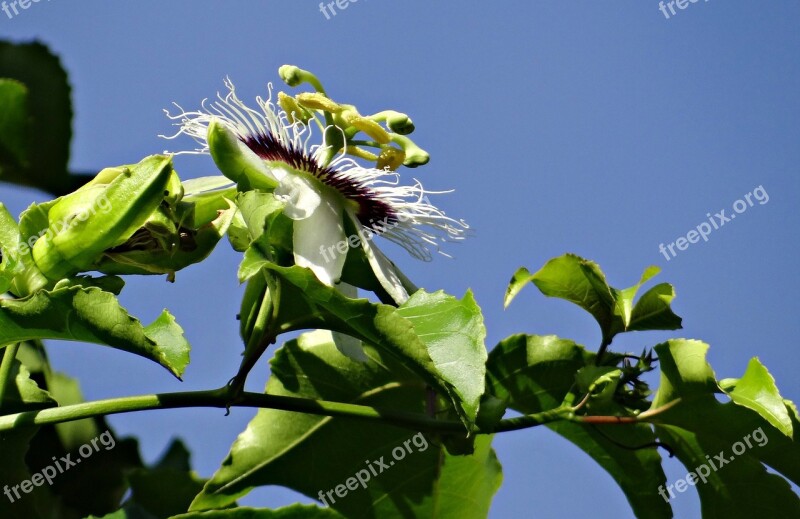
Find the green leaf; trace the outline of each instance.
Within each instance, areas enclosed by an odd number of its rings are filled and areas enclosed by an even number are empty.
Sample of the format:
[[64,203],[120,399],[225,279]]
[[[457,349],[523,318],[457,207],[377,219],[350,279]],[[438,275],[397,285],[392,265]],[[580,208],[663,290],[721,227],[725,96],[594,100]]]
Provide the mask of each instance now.
[[106,345],[150,359],[162,365],[177,377],[181,375],[189,361],[189,345],[183,335],[183,331],[166,310],[154,323],[145,327],[122,308],[114,295],[93,287],[67,286],[49,291],[42,290],[24,299],[14,300],[0,300],[0,345],[36,339],[57,339],[87,342]]
[[616,295],[607,283],[604,275],[597,264],[574,255],[568,254],[550,260],[537,272],[532,277],[532,281],[543,294],[549,297],[555,297],[567,300],[581,307],[594,316],[601,328],[604,339],[614,336],[611,330],[624,327],[621,321],[621,317],[615,314]]
[[137,469],[128,474],[132,495],[125,505],[125,509],[131,509],[134,505],[158,519],[165,519],[187,511],[193,499],[202,489],[205,481],[191,471],[189,452],[181,442],[176,440],[170,446],[162,458],[154,467]]
[[621,316],[626,323],[630,323],[632,316],[633,302],[641,286],[662,271],[658,266],[649,266],[644,271],[638,283],[626,289],[618,291],[617,310],[617,314]]
[[240,282],[248,280],[258,272],[265,261],[269,261],[281,264],[281,259],[289,256],[292,249],[292,221],[283,215],[284,204],[277,199],[270,193],[266,193],[255,191],[249,191],[238,195],[237,202],[245,228],[235,232],[231,240],[242,241],[236,245],[246,246],[245,254],[238,273]]
[[[780,474],[800,485],[800,433],[791,402],[783,401],[792,424],[792,437],[786,435],[787,424],[776,407],[774,382],[760,364],[751,364],[742,388],[737,387],[727,393],[733,401],[725,403],[718,402],[714,395],[720,392],[713,371],[706,361],[708,345],[698,341],[674,339],[655,347],[661,367],[661,383],[650,410],[661,409],[655,418],[659,425],[675,426],[696,436],[696,441],[701,445],[712,445],[706,453],[713,456],[718,453],[716,446],[722,444],[729,455],[734,445],[745,450],[741,454],[735,452],[737,459],[751,457],[770,466]],[[771,421],[779,421],[780,428],[775,427]],[[748,399],[748,407],[740,404]]]
[[[463,372],[448,366],[444,375],[431,356],[426,343],[418,334],[413,322],[405,317],[394,306],[372,303],[366,299],[350,299],[335,288],[322,284],[310,270],[299,266],[281,267],[267,260],[255,247],[251,247],[240,270],[254,272],[263,267],[274,282],[280,284],[280,302],[276,316],[270,311],[271,319],[268,328],[279,333],[309,329],[325,329],[345,334],[382,349],[393,355],[416,373],[440,394],[449,396],[462,419],[469,425],[475,419],[476,401],[462,401],[462,394],[471,400],[482,383],[476,382],[475,373]],[[245,296],[248,308],[242,308],[243,335],[248,343],[252,342],[246,327],[260,311],[260,295],[265,289],[262,279],[252,278],[251,282],[258,281],[259,285],[248,286]],[[450,310],[462,307],[460,320],[469,317],[474,334],[480,335],[482,327],[478,322],[477,306],[466,297],[460,304],[448,303]],[[442,347],[442,341],[434,344],[440,364],[447,364],[448,354]],[[419,320],[429,327],[430,319],[421,313]],[[256,350],[246,350],[245,357],[263,353]],[[481,356],[473,344],[473,356]],[[472,340],[482,342],[482,338],[473,335]]]
[[509,283],[504,299],[504,308],[507,308],[520,292],[528,283],[533,281],[533,276],[527,268],[521,266],[515,273]]
[[306,505],[296,504],[275,510],[246,508],[237,508],[226,510],[218,510],[202,512],[194,512],[175,516],[171,519],[343,519],[342,515],[332,509]]
[[526,283],[533,282],[545,296],[560,298],[576,304],[591,314],[600,326],[604,344],[610,344],[616,334],[636,330],[671,330],[681,328],[681,319],[673,313],[669,305],[674,297],[674,290],[667,284],[657,285],[643,295],[635,305],[633,300],[641,286],[659,272],[658,266],[647,267],[636,285],[623,290],[611,287],[597,264],[573,254],[567,254],[550,260],[537,273],[531,274],[524,268],[517,271],[513,277],[507,290],[505,301],[506,307]]
[[28,91],[24,84],[14,80],[0,79],[0,179],[5,171],[22,169],[28,165],[28,143],[27,138],[30,131],[30,123],[27,103],[28,99]]
[[[59,195],[69,192],[86,180],[69,176],[67,168],[70,147],[72,110],[70,97],[71,93],[66,74],[58,59],[41,43],[14,44],[0,41],[0,78],[11,78],[25,85],[28,93],[27,114],[27,131],[15,132],[17,141],[11,148],[27,151],[27,160],[19,162],[22,167],[3,170],[0,179],[34,187]],[[20,114],[16,114],[13,120],[19,129]],[[24,145],[18,141],[23,137],[25,141]]]
[[486,332],[481,311],[470,291],[460,300],[441,291],[431,294],[419,290],[397,310],[399,314],[412,322],[415,332],[424,343],[441,377],[446,380],[456,394],[455,400],[459,401],[469,423],[474,422],[478,412],[481,397],[484,393],[485,385],[487,353],[484,343]]
[[[31,478],[31,473],[25,459],[30,447],[30,442],[40,428],[34,426],[18,428],[13,430],[0,432],[0,483],[10,485],[10,498],[6,495],[0,496],[0,518],[23,518],[45,516],[50,511],[53,504],[48,490],[43,487],[33,487],[33,494],[27,494],[17,488],[18,495],[14,494],[13,486]],[[8,414],[28,410],[41,409],[57,405],[49,393],[40,387],[31,379],[29,371],[16,357],[13,361],[10,382],[5,389],[3,400],[0,404],[0,414]],[[2,358],[10,350],[0,350],[0,361]]]
[[[192,505],[192,511],[225,507],[254,487],[266,485],[283,485],[320,501],[323,496],[326,503],[348,517],[397,517],[484,518],[501,479],[500,467],[489,445],[490,438],[483,436],[477,438],[474,455],[458,457],[449,455],[434,437],[389,425],[266,409],[262,409],[235,442],[228,457]],[[425,410],[425,389],[415,374],[382,350],[365,345],[368,362],[354,361],[338,353],[329,332],[317,331],[285,344],[276,354],[272,362],[272,373],[266,393],[343,402],[421,413]],[[298,467],[314,468],[298,471]]]
[[22,295],[21,292],[27,292],[20,286],[28,284],[28,279],[33,284],[42,284],[48,282],[34,265],[29,249],[25,249],[20,227],[8,211],[5,205],[0,202],[0,254],[2,254],[2,263],[0,263],[0,294],[10,291],[17,295]]
[[737,456],[724,465],[716,456],[722,455],[726,460],[731,457],[731,445],[724,441],[705,436],[699,436],[679,427],[662,425],[657,427],[660,439],[671,447],[678,458],[689,469],[685,477],[670,483],[658,489],[664,499],[678,499],[681,493],[694,486],[700,497],[702,517],[713,519],[750,519],[756,517],[800,517],[800,501],[783,478],[777,475],[768,473],[758,460],[750,456]]
[[[585,389],[606,387],[618,371],[612,368],[592,366],[594,356],[572,341],[554,336],[514,335],[502,341],[491,352],[487,363],[488,383],[491,391],[496,397],[506,400],[509,407],[527,415],[555,409],[567,401],[575,402],[576,394],[571,392],[576,383],[576,374],[583,373],[582,379]],[[634,447],[652,444],[656,439],[652,430],[647,424],[625,425],[587,425],[563,421],[548,423],[549,428],[566,438],[595,459],[619,484],[638,517],[671,517],[671,507],[652,490],[667,481],[661,466],[661,457],[654,448],[626,449],[619,445]],[[602,392],[596,403],[605,414],[623,416],[631,413],[610,401],[606,393]]]
[[492,394],[507,401],[509,407],[528,413],[536,413],[553,409],[561,405],[575,381],[575,373],[589,362],[591,355],[573,341],[553,336],[542,336],[518,334],[504,339],[490,352],[487,364],[487,382]]
[[[14,359],[11,366],[10,379],[13,381],[6,390],[0,403],[0,410],[2,410],[2,414],[10,414],[28,410],[42,409],[58,405],[55,399],[45,390],[41,389],[35,381],[31,379],[29,370],[18,360]],[[0,350],[0,360],[4,359],[2,355],[11,350]]]
[[638,330],[675,330],[681,328],[682,319],[673,312],[670,305],[675,296],[674,288],[666,282],[655,286],[645,292],[633,308],[627,330],[631,331]]
[[27,519],[51,516],[54,504],[46,486],[33,487],[31,493],[26,493],[17,487],[18,496],[14,492],[13,486],[31,478],[31,473],[25,461],[25,457],[30,448],[30,442],[38,430],[38,427],[26,427],[0,432],[0,439],[0,481],[4,485],[10,485],[10,499],[5,495],[0,496],[0,517],[11,519]]
[[765,366],[755,357],[749,363],[745,373],[732,390],[726,392],[731,398],[734,403],[753,410],[788,437],[792,439],[793,431],[793,423],[786,405],[778,390],[774,379]]

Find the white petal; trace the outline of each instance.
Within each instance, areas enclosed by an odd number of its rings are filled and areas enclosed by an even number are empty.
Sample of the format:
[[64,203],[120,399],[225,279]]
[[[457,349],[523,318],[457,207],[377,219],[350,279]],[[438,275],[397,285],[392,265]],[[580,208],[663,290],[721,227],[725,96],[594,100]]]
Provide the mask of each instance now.
[[284,214],[294,220],[303,220],[312,216],[320,206],[322,202],[322,195],[310,181],[297,174],[286,174],[281,181],[280,185],[275,189],[274,194],[277,198],[286,204]]
[[[361,240],[363,249],[376,277],[381,285],[397,304],[401,305],[409,299],[409,295],[405,288],[393,263],[389,260],[383,254],[369,239]],[[353,214],[348,213],[356,225],[360,225]]]
[[[319,206],[306,218],[294,221],[293,232],[293,243],[295,263],[301,266],[310,268],[321,282],[331,286],[340,279],[345,260],[348,247],[343,224],[343,209],[339,201],[331,198],[320,198]],[[343,248],[345,252],[341,254],[339,247]]]

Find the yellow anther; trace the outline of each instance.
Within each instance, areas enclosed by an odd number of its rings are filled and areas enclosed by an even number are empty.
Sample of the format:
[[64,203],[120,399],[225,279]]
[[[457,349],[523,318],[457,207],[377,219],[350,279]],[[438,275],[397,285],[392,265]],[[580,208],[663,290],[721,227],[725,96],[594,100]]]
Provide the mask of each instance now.
[[395,172],[402,164],[405,160],[405,154],[402,150],[392,147],[387,147],[382,149],[377,161],[377,169],[388,169]]
[[311,118],[311,114],[306,110],[300,106],[294,98],[282,92],[278,92],[278,103],[288,116],[290,124],[297,121],[306,122]]
[[341,106],[323,94],[314,92],[316,93],[301,93],[296,96],[297,102],[303,107],[314,110],[320,110],[332,113],[337,113],[343,110]]
[[380,144],[388,144],[390,141],[390,135],[377,123],[360,115],[354,108],[348,108],[341,113],[341,117],[347,126],[351,126],[361,131],[369,136]]

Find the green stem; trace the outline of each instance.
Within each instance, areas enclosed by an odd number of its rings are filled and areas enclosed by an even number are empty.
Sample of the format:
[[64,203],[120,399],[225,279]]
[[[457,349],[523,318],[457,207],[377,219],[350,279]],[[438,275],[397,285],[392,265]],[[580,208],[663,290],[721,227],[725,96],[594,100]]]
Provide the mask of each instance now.
[[0,431],[8,430],[25,425],[43,425],[59,423],[100,416],[148,410],[201,407],[223,408],[236,407],[266,408],[307,413],[317,415],[354,418],[373,422],[390,423],[411,428],[445,432],[464,432],[463,423],[456,421],[439,421],[421,414],[398,411],[383,410],[361,405],[246,392],[231,399],[232,395],[228,387],[215,390],[144,395],[103,400],[41,410],[24,412],[0,417]]
[[7,388],[12,384],[11,376],[13,364],[20,346],[19,342],[8,346],[3,351],[2,361],[0,364],[0,407],[2,407],[2,403],[5,397]]
[[601,362],[602,358],[606,352],[612,341],[612,340],[604,337],[602,340],[595,359],[595,365],[602,365]]
[[[201,407],[218,408],[243,407],[276,409],[324,416],[352,418],[375,423],[390,424],[419,431],[462,434],[466,432],[462,422],[451,420],[439,420],[423,414],[381,409],[361,405],[284,396],[244,392],[234,398],[228,386],[215,390],[144,395],[103,400],[41,410],[23,412],[0,417],[0,431],[31,425],[45,425],[67,422],[87,418],[148,410]],[[573,419],[571,407],[563,407],[554,410],[503,420],[490,430],[480,431],[479,434],[491,434],[533,427],[555,421]]]

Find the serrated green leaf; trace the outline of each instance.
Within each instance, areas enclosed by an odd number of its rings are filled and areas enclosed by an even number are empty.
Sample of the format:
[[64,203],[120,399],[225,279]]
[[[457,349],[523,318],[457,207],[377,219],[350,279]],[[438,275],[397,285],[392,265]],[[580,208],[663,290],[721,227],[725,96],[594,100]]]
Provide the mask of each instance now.
[[675,296],[674,288],[666,282],[653,287],[643,294],[633,308],[627,330],[633,331],[638,330],[676,330],[682,328],[682,319],[673,312],[670,305]]
[[[676,426],[697,436],[697,441],[702,445],[723,443],[729,451],[734,444],[750,441],[750,445],[743,454],[771,466],[777,472],[800,485],[800,432],[794,419],[791,402],[784,402],[792,424],[792,438],[788,437],[782,430],[775,427],[760,412],[735,402],[719,403],[714,395],[721,392],[716,382],[714,373],[706,360],[708,345],[699,341],[676,339],[655,346],[661,368],[661,382],[650,410],[665,408],[657,414],[657,424]],[[760,388],[770,394],[766,401],[761,395],[762,402],[775,399],[771,388],[764,384],[763,373],[753,372],[745,385],[745,395],[751,395]],[[765,439],[757,446],[752,438],[756,432]],[[712,456],[718,452],[706,452]]]
[[0,300],[0,345],[37,339],[57,339],[86,342],[105,345],[142,356],[160,364],[179,378],[189,361],[189,345],[183,335],[183,331],[168,312],[164,311],[154,323],[145,327],[122,308],[114,295],[93,287],[69,286],[51,291],[42,290],[25,299],[13,300]]
[[707,436],[699,436],[675,426],[659,425],[657,429],[660,440],[670,446],[678,458],[688,469],[680,489],[676,487],[677,480],[657,489],[664,499],[680,499],[681,489],[685,492],[693,486],[700,496],[702,517],[710,519],[750,519],[756,517],[800,517],[800,502],[786,481],[778,475],[768,473],[758,460],[749,456],[738,456],[723,464],[716,456],[722,455],[727,460],[731,457],[730,444]]
[[648,291],[634,304],[633,300],[641,286],[660,271],[659,267],[651,266],[646,268],[637,284],[624,290],[613,288],[607,282],[605,276],[597,264],[573,254],[566,254],[549,260],[539,271],[531,275],[527,269],[519,269],[512,279],[506,294],[505,303],[506,307],[526,283],[533,282],[545,296],[567,300],[579,306],[591,314],[599,324],[604,344],[610,344],[616,334],[628,331],[678,329],[681,325],[681,319],[673,313],[670,306],[675,293],[669,284],[660,284]]
[[478,412],[481,397],[484,393],[485,385],[487,352],[484,343],[486,332],[481,311],[470,291],[460,300],[441,291],[430,294],[421,289],[398,309],[399,314],[412,322],[416,334],[425,344],[429,354],[442,378],[448,382],[455,392],[468,421],[474,422]]
[[[267,409],[262,409],[235,442],[227,459],[192,505],[193,511],[227,506],[255,486],[272,485],[286,486],[318,500],[324,496],[326,503],[348,517],[389,517],[400,516],[454,518],[486,518],[490,501],[500,482],[500,467],[489,445],[490,437],[479,437],[474,455],[461,457],[450,456],[433,437],[389,425],[359,422],[348,419],[317,416]],[[369,345],[364,347],[370,361],[356,362],[338,353],[329,332],[317,331],[285,344],[272,360],[272,375],[267,386],[267,393],[361,404],[424,413],[426,391],[416,375],[388,354]],[[371,475],[364,460],[384,462],[387,467]],[[334,492],[343,493],[349,480],[351,487],[343,497]],[[360,474],[365,485],[357,483],[356,474]]]
[[[538,336],[514,335],[504,340],[490,353],[487,365],[489,387],[494,395],[507,401],[509,407],[527,415],[554,409],[568,399],[575,401],[575,395],[571,391],[576,381],[576,373],[589,365],[594,356],[572,341],[554,336]],[[629,426],[609,425],[586,425],[563,421],[548,424],[549,428],[566,438],[595,459],[619,484],[638,517],[671,517],[670,507],[653,490],[667,480],[661,467],[661,457],[654,448],[626,449],[619,445],[634,447],[653,444],[655,437],[652,429],[643,423]],[[588,388],[597,379],[618,372],[612,369],[592,367],[593,373],[585,372],[585,384]],[[622,416],[630,413],[606,398],[600,400],[604,413]]]
[[601,328],[605,340],[613,336],[612,329],[625,328],[620,316],[614,314],[616,298],[611,288],[607,283],[604,275],[597,264],[571,254],[567,254],[550,260],[541,269],[531,276],[532,281],[543,294],[549,297],[555,297],[567,300],[581,307],[594,316]]
[[[393,355],[416,373],[440,394],[450,397],[458,413],[467,426],[473,421],[476,413],[475,404],[463,401],[461,394],[471,398],[476,389],[468,386],[475,377],[449,378],[457,374],[453,368],[447,368],[453,373],[443,374],[432,358],[425,341],[418,335],[413,322],[405,318],[394,306],[372,303],[366,299],[352,299],[345,296],[338,289],[322,284],[310,270],[299,266],[281,267],[258,255],[255,248],[251,248],[254,253],[248,271],[263,267],[280,287],[281,305],[269,326],[282,333],[308,329],[325,329],[348,335],[366,343],[374,345]],[[246,323],[250,323],[260,310],[259,295],[264,293],[266,281],[253,277],[245,295],[248,308],[242,308],[243,337],[247,337]],[[468,314],[478,306],[465,300],[463,304]],[[447,352],[441,349],[437,352],[443,364],[447,362]],[[254,350],[245,352],[246,357],[263,353]],[[477,320],[471,322],[469,326],[476,326]]]
[[793,424],[787,407],[779,392],[774,379],[765,366],[755,356],[749,363],[746,372],[737,382],[734,389],[726,392],[731,398],[734,403],[753,410],[788,437],[792,439],[793,431]]

